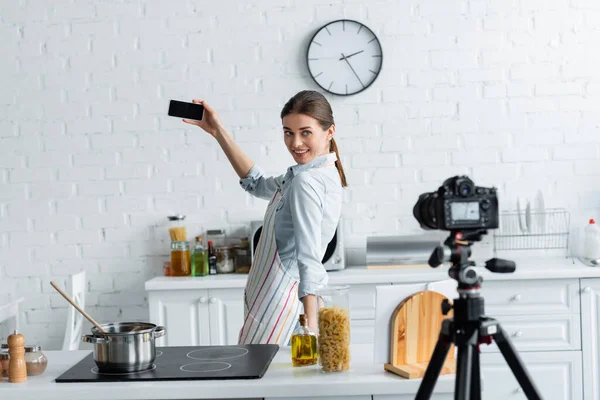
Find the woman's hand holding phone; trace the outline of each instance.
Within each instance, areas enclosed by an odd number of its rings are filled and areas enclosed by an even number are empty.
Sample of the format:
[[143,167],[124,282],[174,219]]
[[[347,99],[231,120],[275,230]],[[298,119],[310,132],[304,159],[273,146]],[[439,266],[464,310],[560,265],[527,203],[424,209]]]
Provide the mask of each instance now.
[[214,109],[208,105],[205,101],[201,100],[194,99],[191,103],[203,105],[204,109],[203,119],[201,121],[188,119],[183,119],[183,122],[200,127],[212,136],[216,138],[217,133],[222,129],[222,125],[217,113]]

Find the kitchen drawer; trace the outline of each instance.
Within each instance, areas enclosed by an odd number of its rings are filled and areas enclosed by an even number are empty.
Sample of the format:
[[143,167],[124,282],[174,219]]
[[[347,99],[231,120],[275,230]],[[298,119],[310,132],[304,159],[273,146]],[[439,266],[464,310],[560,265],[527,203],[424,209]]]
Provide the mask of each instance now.
[[[582,367],[581,352],[575,351],[567,352],[521,353],[520,357],[532,380],[544,400],[582,400]],[[481,359],[483,394],[482,398],[486,400],[526,400],[526,397],[501,354],[482,354]]]
[[483,283],[481,293],[485,300],[485,313],[492,317],[500,315],[532,315],[566,313],[579,313],[580,308],[579,299],[579,282],[576,278],[566,280],[528,280],[506,281],[487,281]]
[[375,313],[376,285],[372,284],[368,285],[353,285],[350,285],[349,292],[350,313],[351,319],[375,319]]
[[[576,314],[560,314],[558,315],[518,316],[507,316],[493,317],[498,321],[517,350],[525,352],[538,351],[577,350],[581,349],[581,335],[580,316]],[[480,348],[482,352],[500,352],[494,341],[492,345],[486,345],[482,344]]]
[[351,320],[351,344],[363,344],[374,343],[374,339],[375,319],[369,320]]

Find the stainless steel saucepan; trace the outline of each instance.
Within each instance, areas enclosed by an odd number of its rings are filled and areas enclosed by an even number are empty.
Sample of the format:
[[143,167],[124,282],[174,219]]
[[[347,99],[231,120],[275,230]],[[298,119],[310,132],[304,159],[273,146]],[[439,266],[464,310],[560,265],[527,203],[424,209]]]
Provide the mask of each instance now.
[[83,342],[94,343],[94,360],[100,372],[108,372],[112,373],[123,372],[137,372],[150,369],[156,357],[155,344],[155,339],[165,335],[164,327],[149,323],[139,322],[119,322],[100,325],[104,332],[95,327],[92,328],[92,335],[82,335]]

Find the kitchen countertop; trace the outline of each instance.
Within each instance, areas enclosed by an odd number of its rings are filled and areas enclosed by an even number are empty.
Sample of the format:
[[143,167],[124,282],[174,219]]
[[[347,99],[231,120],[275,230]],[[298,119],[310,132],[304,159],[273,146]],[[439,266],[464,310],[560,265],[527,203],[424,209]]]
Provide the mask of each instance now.
[[[90,351],[44,351],[48,359],[48,368],[41,376],[28,377],[27,383],[11,384],[5,380],[0,383],[0,398],[19,400],[98,400],[102,399],[113,400],[190,399],[258,398],[277,399],[329,397],[351,398],[351,396],[394,395],[394,398],[405,399],[413,398],[422,380],[417,379],[409,380],[384,371],[382,364],[373,364],[372,345],[351,345],[352,362],[350,370],[342,373],[321,373],[316,366],[297,368],[291,367],[290,347],[281,347],[262,379],[238,380],[128,382],[92,383],[55,383],[55,379],[90,353]],[[444,398],[450,398],[454,390],[454,375],[441,375],[437,382],[434,394],[444,394]]]
[[[592,267],[586,265],[578,259],[563,257],[520,257],[522,258],[509,258],[517,263],[517,267],[514,273],[505,274],[493,273],[482,267],[479,271],[484,280],[504,280],[551,279],[600,277],[600,267]],[[329,272],[329,284],[335,285],[344,284],[367,284],[392,283],[396,284],[438,281],[448,279],[448,266],[444,265],[437,268],[413,268],[368,270],[365,266],[354,266],[341,270]],[[247,274],[225,274],[205,277],[156,277],[145,282],[146,291],[166,290],[201,289],[245,288]]]

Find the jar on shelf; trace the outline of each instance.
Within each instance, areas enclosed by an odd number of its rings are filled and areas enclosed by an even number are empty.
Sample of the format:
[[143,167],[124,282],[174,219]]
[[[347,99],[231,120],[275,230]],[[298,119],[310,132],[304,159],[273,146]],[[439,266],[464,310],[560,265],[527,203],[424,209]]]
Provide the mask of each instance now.
[[[42,351],[40,345],[24,345],[24,358],[28,377],[29,376],[34,376],[42,374],[46,369],[48,360]],[[9,372],[10,360],[10,356],[8,352],[8,344],[3,344],[0,353],[0,363],[2,371],[2,376],[7,377]]]
[[33,376],[41,374],[46,370],[47,364],[47,358],[43,353],[39,345],[33,345],[29,346],[25,345],[25,353],[24,357],[28,376]]
[[186,216],[178,214],[172,216],[168,216],[169,224],[169,234],[171,241],[171,268],[170,270],[171,276],[187,276],[191,275],[190,251],[189,244],[187,241],[187,234],[185,226],[182,224]]
[[207,242],[212,241],[215,247],[223,247],[227,244],[225,243],[226,239],[225,231],[220,229],[215,229],[217,230],[207,230],[206,232],[206,236]]
[[234,247],[235,259],[235,273],[249,273],[251,265],[251,260],[250,247],[248,238],[242,238],[238,246]]
[[181,241],[187,241],[187,235],[186,228],[183,222],[187,216],[178,214],[176,215],[168,216],[167,218],[169,222],[168,227],[170,238],[172,242]]
[[336,372],[348,370],[350,366],[350,323],[349,300],[349,286],[346,285],[342,286],[329,286],[316,290],[318,308],[317,312],[319,364],[322,372]]
[[216,247],[216,269],[218,274],[229,273],[233,273],[235,269],[235,261],[232,247]]
[[172,241],[171,244],[171,267],[170,271],[172,276],[191,276],[190,250],[189,243],[186,241]]
[[3,348],[0,352],[0,361],[1,377],[8,377],[9,368],[10,362],[10,357],[8,351]]

